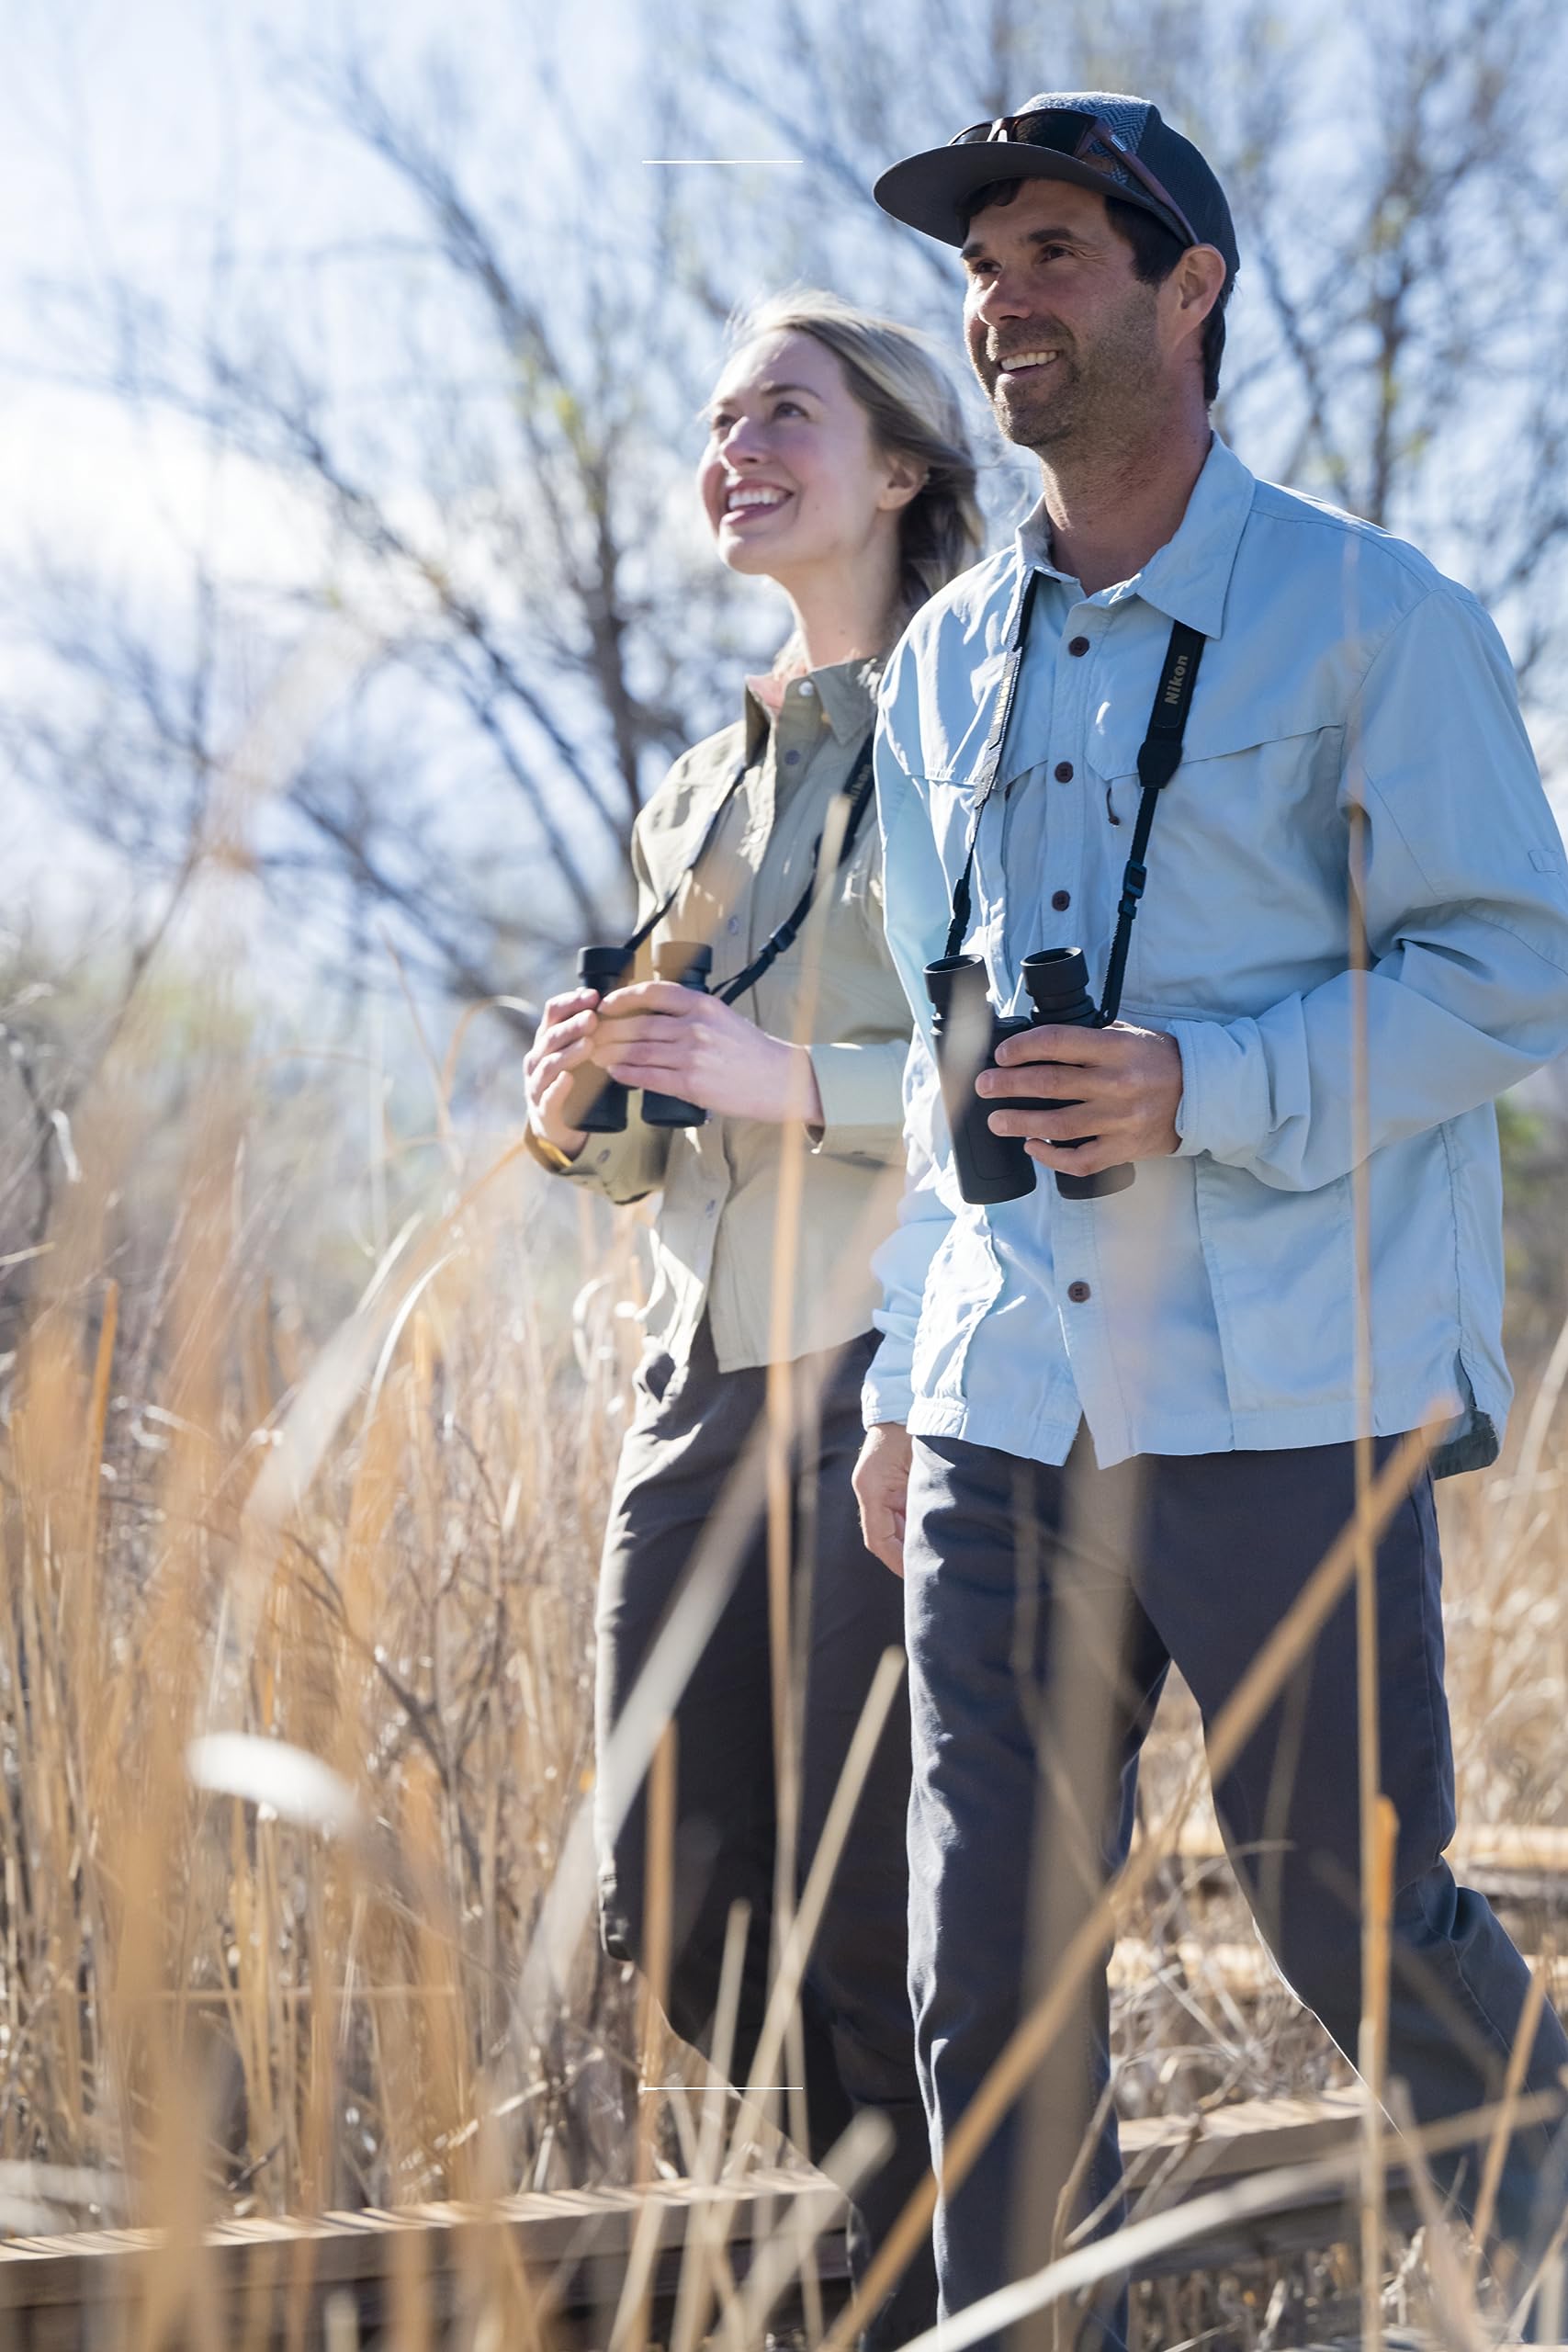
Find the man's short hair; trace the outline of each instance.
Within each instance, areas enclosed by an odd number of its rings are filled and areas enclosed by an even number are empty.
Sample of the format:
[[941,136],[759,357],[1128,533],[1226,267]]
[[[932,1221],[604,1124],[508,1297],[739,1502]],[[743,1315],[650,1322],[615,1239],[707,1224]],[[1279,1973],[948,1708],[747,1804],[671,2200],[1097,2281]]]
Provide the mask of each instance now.
[[[1114,231],[1133,250],[1134,275],[1141,283],[1160,285],[1172,274],[1185,249],[1178,234],[1145,208],[1109,194],[1105,199],[1107,215]],[[1224,285],[1203,324],[1201,347],[1205,404],[1212,405],[1217,396],[1226,332],[1224,312],[1234,288],[1234,273],[1227,269]],[[976,190],[963,205],[965,231],[977,214],[991,206],[1011,203],[1024,180],[1010,179],[988,184]]]

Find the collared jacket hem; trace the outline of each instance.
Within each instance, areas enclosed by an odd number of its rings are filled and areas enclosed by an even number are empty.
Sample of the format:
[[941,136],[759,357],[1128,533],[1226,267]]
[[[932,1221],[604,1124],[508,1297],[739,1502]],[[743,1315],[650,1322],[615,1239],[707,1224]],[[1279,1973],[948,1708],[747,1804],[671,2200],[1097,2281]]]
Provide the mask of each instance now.
[[[1232,1451],[1274,1452],[1349,1442],[1358,1435],[1358,1408],[1349,1398],[1326,1404],[1232,1416],[1145,1416],[1136,1442],[1103,1429],[1094,1435],[1096,1460],[1101,1468],[1141,1455],[1182,1457]],[[906,1424],[910,1435],[958,1438],[1028,1461],[1065,1464],[1082,1421],[1080,1416],[1043,1423],[1022,1412],[1015,1416],[976,1410],[967,1403],[916,1397]],[[1378,1397],[1371,1414],[1374,1436],[1401,1436],[1440,1413],[1456,1414],[1460,1404],[1451,1383]],[[1456,1468],[1485,1465],[1467,1458],[1451,1464]]]

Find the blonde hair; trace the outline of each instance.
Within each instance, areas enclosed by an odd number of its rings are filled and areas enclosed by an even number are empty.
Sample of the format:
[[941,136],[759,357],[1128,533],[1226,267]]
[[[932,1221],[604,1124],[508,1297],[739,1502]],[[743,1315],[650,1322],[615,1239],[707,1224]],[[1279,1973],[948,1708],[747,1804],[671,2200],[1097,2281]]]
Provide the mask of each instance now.
[[728,338],[732,351],[767,333],[801,333],[811,336],[835,355],[880,451],[910,458],[924,470],[923,486],[900,512],[900,567],[893,624],[895,636],[930,597],[978,559],[983,548],[984,525],[976,492],[976,469],[959,400],[942,367],[930,355],[920,335],[890,318],[858,310],[829,291],[801,287],[770,297],[737,314]]

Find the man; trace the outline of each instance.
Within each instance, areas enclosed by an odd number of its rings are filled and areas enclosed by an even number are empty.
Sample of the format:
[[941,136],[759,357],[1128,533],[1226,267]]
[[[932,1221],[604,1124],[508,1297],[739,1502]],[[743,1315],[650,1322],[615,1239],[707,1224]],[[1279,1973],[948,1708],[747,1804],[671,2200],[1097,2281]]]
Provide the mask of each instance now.
[[[1237,253],[1226,198],[1204,159],[1141,98],[1054,94],[888,171],[875,193],[893,215],[963,250],[969,356],[1005,435],[1040,458],[1043,495],[1010,548],[937,596],[907,634],[885,680],[878,763],[890,944],[929,1045],[928,963],[960,951],[983,958],[996,1008],[1027,1012],[1021,958],[1081,944],[1096,986],[1107,970],[1122,888],[1121,1017],[1106,1028],[1044,1026],[1010,1038],[974,1083],[995,1135],[1024,1138],[1035,1188],[988,1208],[961,1199],[949,1148],[918,1039],[908,1121],[918,1182],[882,1261],[886,1295],[857,1481],[868,1544],[905,1577],[915,1740],[910,1959],[922,2077],[939,2177],[953,2128],[1127,1838],[1135,1754],[1172,1658],[1211,1724],[1355,1509],[1358,1431],[1380,1464],[1404,1433],[1443,1421],[1438,1471],[1493,1460],[1510,1390],[1502,1356],[1499,1180],[1492,1098],[1568,1044],[1568,882],[1498,636],[1473,599],[1407,545],[1253,477],[1209,428]],[[1490,1911],[1440,1860],[1454,1827],[1435,1517],[1425,1470],[1382,1534],[1376,1569],[1378,1783],[1397,1812],[1389,2068],[1427,2123],[1496,2096],[1528,1990],[1526,1968]],[[1348,1595],[1214,1794],[1224,1830],[1260,1928],[1291,1984],[1353,2056],[1361,2008],[1357,1620]],[[1114,2217],[1118,2173],[1100,1984],[1048,2102],[1013,2117],[942,2202],[937,2258],[950,2313],[1046,2258],[1077,2211]],[[1555,2143],[1542,2126],[1512,2139],[1495,2213],[1501,2239],[1522,2249],[1562,2211]],[[1554,2089],[1568,2041],[1549,2011],[1535,2034],[1525,2086]],[[1055,1182],[1135,1163],[1131,1188],[1070,1199]],[[1140,751],[1161,737],[1180,760],[1122,878],[1161,773]],[[1438,2166],[1466,2211],[1478,2194],[1473,2148]],[[1075,2180],[1071,2143],[1089,2129],[1095,2151]]]

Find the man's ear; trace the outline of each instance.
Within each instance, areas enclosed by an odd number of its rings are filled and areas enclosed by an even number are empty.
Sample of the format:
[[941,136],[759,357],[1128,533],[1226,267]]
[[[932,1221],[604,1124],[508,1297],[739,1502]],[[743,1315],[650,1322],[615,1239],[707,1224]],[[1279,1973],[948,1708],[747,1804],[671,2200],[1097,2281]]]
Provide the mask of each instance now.
[[908,453],[897,452],[886,458],[886,481],[878,503],[881,511],[897,511],[908,505],[925,486],[929,476],[929,468],[919,460]]
[[1172,277],[1182,325],[1201,324],[1212,311],[1224,288],[1227,269],[1224,256],[1212,245],[1199,245],[1186,249]]

